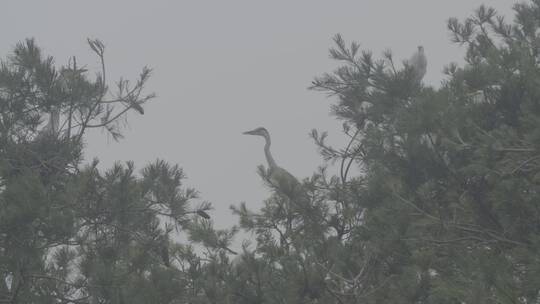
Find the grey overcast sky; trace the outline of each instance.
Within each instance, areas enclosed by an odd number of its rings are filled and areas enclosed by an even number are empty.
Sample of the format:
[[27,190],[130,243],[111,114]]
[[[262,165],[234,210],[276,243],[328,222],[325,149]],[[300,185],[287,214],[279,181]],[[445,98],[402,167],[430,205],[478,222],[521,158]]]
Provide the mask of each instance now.
[[57,64],[66,64],[69,56],[76,56],[79,63],[97,71],[98,63],[86,44],[86,37],[101,39],[106,45],[108,80],[123,76],[134,79],[145,64],[155,70],[147,88],[159,96],[146,106],[145,116],[130,114],[124,140],[115,143],[102,132],[91,133],[87,141],[86,159],[98,157],[104,169],[117,161],[134,160],[138,168],[157,158],[180,164],[188,176],[187,184],[198,189],[203,199],[211,201],[216,210],[212,213],[219,227],[229,226],[237,221],[230,215],[229,206],[244,201],[252,208],[257,209],[268,193],[256,173],[256,165],[265,164],[262,138],[243,136],[241,132],[264,125],[272,135],[274,156],[279,164],[301,179],[310,175],[322,162],[307,134],[313,128],[330,131],[330,143],[341,146],[345,143],[339,132],[341,123],[329,116],[329,107],[333,100],[320,93],[307,90],[313,77],[332,70],[337,65],[327,57],[332,35],[340,32],[345,39],[358,41],[364,49],[371,49],[376,55],[390,48],[397,59],[407,59],[420,43],[424,45],[428,59],[427,83],[437,87],[442,78],[441,70],[449,62],[460,62],[464,49],[450,43],[445,21],[450,17],[462,18],[470,15],[482,2],[511,17],[513,0],[368,0],[346,1],[292,0],[256,1],[252,0],[206,1],[164,1],[104,0],[82,1],[65,0],[31,1],[7,0],[2,3],[0,54],[3,58],[17,42],[33,36],[45,52],[55,56]]

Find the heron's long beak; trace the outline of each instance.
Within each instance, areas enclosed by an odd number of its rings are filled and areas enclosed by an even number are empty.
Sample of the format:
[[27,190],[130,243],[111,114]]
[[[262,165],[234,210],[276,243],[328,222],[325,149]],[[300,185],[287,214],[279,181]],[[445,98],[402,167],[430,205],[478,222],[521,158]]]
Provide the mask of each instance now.
[[250,130],[252,131],[247,131],[242,133],[242,134],[247,135],[254,135],[253,131],[254,133],[254,130]]

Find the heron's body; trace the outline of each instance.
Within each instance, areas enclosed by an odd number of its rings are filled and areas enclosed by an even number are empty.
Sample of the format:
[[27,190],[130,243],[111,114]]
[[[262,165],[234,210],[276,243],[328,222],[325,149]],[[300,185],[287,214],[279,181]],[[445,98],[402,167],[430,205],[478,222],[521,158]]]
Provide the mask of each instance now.
[[298,180],[291,174],[286,170],[278,166],[268,169],[268,175],[270,179],[270,183],[274,186],[289,194],[293,194],[300,184]]

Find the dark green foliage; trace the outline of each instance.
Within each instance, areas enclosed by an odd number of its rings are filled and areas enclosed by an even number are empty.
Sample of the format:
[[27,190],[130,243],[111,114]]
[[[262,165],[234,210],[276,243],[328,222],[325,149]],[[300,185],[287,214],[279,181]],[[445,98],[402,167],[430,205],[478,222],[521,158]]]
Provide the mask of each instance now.
[[[81,166],[84,135],[89,128],[105,128],[115,138],[119,137],[119,120],[131,109],[141,112],[139,108],[154,95],[143,95],[143,89],[150,70],[145,68],[133,87],[125,80],[120,81],[114,99],[107,99],[108,89],[105,83],[104,68],[94,81],[88,79],[86,70],[78,67],[74,57],[68,67],[56,68],[52,58],[42,56],[33,39],[17,45],[12,55],[2,62],[0,73],[0,215],[0,303],[157,303],[178,303],[179,296],[185,296],[186,279],[177,268],[171,267],[176,259],[183,259],[177,248],[171,245],[171,231],[184,227],[195,212],[204,212],[210,208],[206,203],[196,210],[190,210],[189,202],[197,196],[195,190],[182,188],[183,172],[178,166],[171,166],[161,160],[150,164],[137,175],[132,163],[118,164],[104,173],[99,172],[96,161],[85,167]],[[103,62],[104,45],[97,40],[89,40],[91,48]],[[54,122],[54,113],[58,113],[58,122]]]
[[[85,130],[104,127],[115,139],[121,136],[118,122],[129,109],[144,115],[143,104],[154,96],[141,94],[150,70],[144,69],[134,86],[121,79],[114,98],[110,100],[103,72],[91,81],[73,58],[69,66],[56,70],[52,59],[43,57],[31,39],[17,46],[0,68],[0,274],[0,303],[370,303],[535,303],[540,301],[540,76],[539,57],[540,1],[515,5],[516,19],[510,24],[488,7],[480,7],[473,16],[463,21],[450,18],[448,25],[453,41],[467,47],[465,67],[450,64],[445,70],[447,77],[438,89],[419,82],[410,66],[397,64],[389,51],[380,59],[337,36],[331,54],[342,66],[314,80],[312,89],[326,92],[336,100],[332,110],[350,141],[341,149],[328,146],[325,133],[314,130],[311,135],[324,160],[335,166],[319,168],[310,178],[287,185],[274,182],[265,168],[258,171],[272,193],[259,211],[248,210],[245,203],[231,208],[239,217],[239,226],[224,230],[214,229],[208,201],[192,206],[197,191],[182,186],[184,175],[182,169],[158,160],[137,172],[133,163],[117,164],[104,172],[97,169],[97,160],[85,167],[81,164]],[[251,233],[252,242],[245,241],[240,253],[230,249],[239,227]],[[103,60],[104,45],[97,40],[89,40],[91,49]],[[191,246],[176,241],[184,232]],[[60,123],[56,126],[53,119],[59,111]],[[335,177],[328,172],[337,167]]]
[[[256,289],[240,284],[237,301],[250,295],[246,290],[258,290],[256,303],[533,303],[539,299],[538,277],[540,218],[538,183],[540,174],[538,151],[539,117],[539,92],[538,40],[540,1],[516,5],[516,22],[509,25],[491,9],[481,6],[473,16],[462,22],[451,18],[447,24],[454,41],[467,46],[466,63],[463,69],[451,64],[446,70],[448,77],[437,90],[414,81],[409,67],[399,68],[389,51],[379,60],[375,60],[370,52],[360,50],[358,44],[347,45],[339,35],[335,39],[336,47],[330,51],[331,57],[343,63],[335,72],[315,79],[312,88],[337,97],[337,103],[332,108],[334,115],[344,122],[343,129],[351,141],[344,149],[336,149],[325,144],[326,134],[313,131],[312,135],[324,158],[338,165],[338,177],[328,178],[324,169],[302,184],[304,194],[290,195],[278,189],[258,213],[250,211],[243,205],[234,208],[242,227],[255,233],[257,242],[251,255],[266,265],[262,273],[258,266],[245,267],[250,274],[262,279]],[[349,178],[353,165],[361,171],[359,177]],[[244,277],[241,281],[246,284],[254,280]]]

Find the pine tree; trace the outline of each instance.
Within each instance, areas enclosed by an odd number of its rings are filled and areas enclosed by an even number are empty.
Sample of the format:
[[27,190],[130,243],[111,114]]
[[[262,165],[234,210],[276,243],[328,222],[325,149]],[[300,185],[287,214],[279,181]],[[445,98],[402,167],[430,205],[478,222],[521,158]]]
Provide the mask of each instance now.
[[[328,178],[327,170],[322,169],[301,185],[311,201],[306,205],[276,190],[259,212],[249,211],[244,204],[233,209],[240,217],[241,227],[255,233],[257,241],[252,254],[262,267],[245,265],[234,286],[237,301],[250,296],[250,292],[257,291],[257,301],[250,299],[252,303],[533,303],[538,300],[540,269],[538,182],[540,164],[538,156],[539,87],[540,71],[538,62],[540,1],[515,5],[516,17],[514,23],[508,23],[492,9],[482,6],[463,22],[450,18],[448,26],[455,42],[466,46],[466,66],[449,65],[445,71],[447,77],[438,89],[416,81],[413,68],[397,63],[389,51],[378,60],[368,51],[361,51],[357,43],[348,44],[338,35],[330,55],[343,64],[334,71],[315,79],[312,89],[326,92],[338,100],[332,107],[334,115],[344,122],[343,131],[351,139],[344,149],[336,149],[326,144],[326,134],[313,131],[312,136],[325,159],[338,165],[338,175]],[[353,165],[362,173],[350,178]]]
[[[230,248],[238,227],[222,230],[213,228],[209,202],[193,206],[198,192],[183,186],[184,174],[180,167],[158,160],[137,171],[133,162],[118,163],[108,170],[98,170],[98,161],[82,167],[84,135],[89,128],[105,128],[116,140],[122,136],[117,122],[131,109],[143,115],[143,105],[154,96],[141,94],[151,71],[145,68],[133,86],[125,80],[118,81],[116,97],[110,100],[103,70],[93,81],[73,58],[68,66],[57,70],[51,57],[44,57],[32,39],[18,45],[0,69],[0,303],[455,303],[537,303],[540,299],[540,168],[539,145],[540,123],[539,54],[540,0],[515,5],[515,22],[509,23],[485,5],[464,21],[449,19],[448,26],[454,42],[466,47],[465,66],[449,65],[445,70],[446,78],[437,89],[420,82],[413,66],[399,64],[388,51],[379,60],[355,43],[347,44],[341,36],[336,36],[329,54],[341,64],[335,71],[314,79],[312,89],[328,93],[335,100],[332,110],[350,141],[341,149],[327,145],[325,133],[314,130],[311,135],[324,160],[336,166],[322,167],[291,190],[272,183],[265,169],[259,171],[271,194],[259,211],[251,211],[243,204],[231,208],[239,217],[239,227],[252,233],[255,239],[236,252]],[[97,40],[89,40],[91,48],[103,63],[104,45]],[[186,233],[191,244],[182,244],[174,239],[177,233]]]
[[90,47],[102,63],[102,70],[94,80],[88,79],[88,71],[78,66],[74,57],[66,67],[57,68],[52,57],[44,57],[34,40],[29,39],[15,47],[12,55],[2,62],[0,69],[0,254],[0,303],[157,303],[178,303],[186,294],[185,287],[188,283],[176,263],[194,260],[191,248],[171,242],[173,229],[182,229],[193,218],[210,209],[210,204],[203,204],[193,210],[189,203],[197,196],[196,191],[182,186],[184,175],[182,169],[159,160],[147,166],[137,175],[133,163],[117,164],[103,173],[97,169],[97,159],[86,167],[82,165],[85,132],[92,128],[104,128],[115,140],[121,137],[120,123],[128,111],[143,113],[142,106],[153,98],[153,94],[144,94],[144,87],[150,75],[150,69],[144,67],[138,80],[132,85],[126,80],[117,81],[117,91],[111,94],[106,83],[104,60],[104,45],[98,40],[88,40]]

